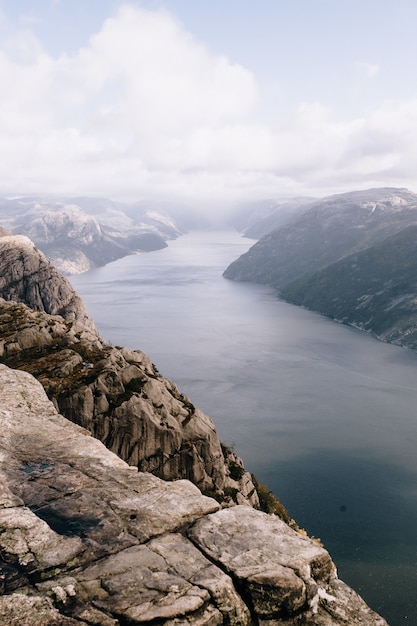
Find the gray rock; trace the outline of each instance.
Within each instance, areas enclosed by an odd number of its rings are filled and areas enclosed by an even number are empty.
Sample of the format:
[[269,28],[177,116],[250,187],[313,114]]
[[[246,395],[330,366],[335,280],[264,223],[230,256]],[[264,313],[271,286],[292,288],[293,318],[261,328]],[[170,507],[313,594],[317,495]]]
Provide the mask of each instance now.
[[180,393],[175,384],[159,375],[147,356],[140,352],[115,348],[106,344],[94,331],[82,326],[77,322],[66,322],[60,317],[29,309],[22,304],[0,301],[0,359],[11,367],[24,369],[34,374],[44,386],[50,398],[66,417],[87,429],[131,465],[167,480],[187,478],[207,492],[232,502],[227,487],[237,502],[258,505],[258,497],[251,478],[238,457],[221,445],[212,420],[196,408],[187,397]]
[[[300,535],[276,517],[257,512],[249,505],[258,503],[255,487],[241,460],[231,450],[220,444],[212,421],[179,392],[174,383],[161,377],[144,353],[108,346],[100,337],[71,288],[27,239],[6,236],[0,239],[0,257],[4,265],[1,285],[5,299],[0,301],[0,360],[18,369],[0,366],[0,622],[28,626],[116,625],[156,623],[161,626],[242,626],[287,624],[333,626],[360,623],[366,626],[386,626],[386,622],[373,613],[353,591],[338,580],[328,553],[311,540]],[[197,484],[232,508],[221,510],[218,501],[201,493]],[[118,457],[90,434],[96,434]],[[234,500],[245,504],[233,507]],[[138,467],[154,473],[138,472]]]
[[0,366],[0,550],[2,557],[0,600],[0,622],[18,626],[52,626],[144,624],[158,623],[162,626],[239,626],[293,624],[309,626],[334,626],[360,623],[366,626],[386,626],[386,622],[373,613],[356,594],[337,579],[334,567],[326,551],[311,540],[301,536],[276,518],[242,505],[220,511],[218,502],[205,496],[189,481],[166,482],[129,466],[83,429],[59,415],[40,384],[30,374]]
[[[2,275],[0,279],[0,296],[9,302],[0,302],[0,359],[13,367],[30,371],[42,382],[50,398],[66,417],[88,429],[129,464],[168,480],[183,478],[189,479],[205,491],[226,501],[257,505],[259,500],[251,478],[238,457],[222,448],[212,420],[196,408],[177,388],[174,383],[161,377],[144,353],[112,348],[101,339],[82,302],[69,283],[45,258],[25,236],[0,238],[0,259],[2,263]],[[20,306],[15,302],[23,302],[31,308]]]
[[0,256],[2,263],[2,270],[0,278],[0,297],[18,302],[24,302],[34,310],[43,311],[53,315],[60,315],[68,321],[75,321],[90,329],[95,329],[93,321],[89,316],[82,301],[69,283],[54,267],[26,236],[19,235],[14,236],[4,236],[0,238]]
[[243,596],[247,597],[260,624],[271,626],[275,624],[302,624],[320,626],[343,624],[365,624],[382,626],[387,623],[367,607],[357,594],[338,580],[335,567],[327,551],[311,539],[295,531],[278,518],[246,507],[236,506],[201,518],[188,530],[188,535],[199,548],[213,561],[219,563],[243,591]]

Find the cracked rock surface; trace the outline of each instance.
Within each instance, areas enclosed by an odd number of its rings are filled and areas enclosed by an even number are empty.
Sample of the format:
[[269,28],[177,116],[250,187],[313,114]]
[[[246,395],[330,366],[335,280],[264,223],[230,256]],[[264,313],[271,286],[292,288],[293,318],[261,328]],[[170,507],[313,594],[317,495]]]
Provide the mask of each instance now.
[[371,611],[357,595],[337,579],[335,568],[327,552],[313,541],[297,533],[275,516],[267,515],[245,505],[221,509],[218,502],[204,495],[188,480],[167,482],[129,466],[81,427],[65,419],[47,398],[41,385],[30,374],[0,365],[0,623],[23,626],[51,626],[148,624],[154,626],[279,625],[330,626],[360,624],[367,626],[386,626],[386,622]]

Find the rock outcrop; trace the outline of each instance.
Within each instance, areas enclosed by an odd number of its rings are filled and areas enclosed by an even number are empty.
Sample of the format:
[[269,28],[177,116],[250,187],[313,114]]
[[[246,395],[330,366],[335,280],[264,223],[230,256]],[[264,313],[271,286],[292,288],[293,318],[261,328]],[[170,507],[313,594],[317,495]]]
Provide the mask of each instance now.
[[68,280],[61,275],[43,253],[38,250],[30,239],[23,235],[7,236],[0,237],[0,254],[1,264],[0,287],[0,297],[9,300],[26,303],[32,309],[56,315],[60,315],[69,321],[75,321],[86,328],[94,329],[94,323],[89,316],[81,299],[75,292]]
[[337,578],[335,568],[327,552],[312,540],[294,531],[278,518],[242,505],[221,510],[218,502],[205,496],[189,481],[165,482],[150,474],[140,473],[108,450],[85,430],[62,417],[47,398],[41,385],[30,374],[0,365],[0,623],[12,626],[124,626],[128,624],[168,626],[255,626],[353,626],[387,626],[385,621],[370,610],[358,596]]
[[108,447],[131,465],[137,466],[141,471],[150,472],[166,480],[188,478],[203,490],[227,501],[258,503],[257,494],[249,474],[238,457],[220,443],[212,420],[193,405],[187,397],[180,393],[175,384],[161,376],[143,352],[109,346],[97,334],[75,322],[66,322],[60,317],[32,310],[22,304],[2,300],[0,304],[0,361],[13,367],[30,372],[42,383],[49,397],[64,416],[87,429]]
[[3,236],[0,240],[2,268],[0,310],[0,437],[0,622],[12,626],[119,626],[146,624],[154,626],[270,626],[281,625],[294,626],[388,626],[348,587],[337,579],[336,569],[325,549],[277,516],[258,511],[258,493],[241,460],[220,443],[212,421],[180,393],[174,383],[162,377],[143,352],[110,346],[103,341],[71,287],[26,237]]
[[226,502],[258,504],[258,496],[250,475],[245,469],[241,460],[227,447],[221,445],[212,420],[193,405],[191,401],[179,391],[174,383],[162,377],[144,353],[107,345],[98,334],[81,301],[67,280],[61,276],[26,237],[17,236],[0,238],[0,255],[3,275],[0,279],[0,324],[0,361],[13,367],[30,372],[42,383],[49,397],[64,416],[87,429],[110,449],[130,464],[167,480],[187,478],[204,491]]

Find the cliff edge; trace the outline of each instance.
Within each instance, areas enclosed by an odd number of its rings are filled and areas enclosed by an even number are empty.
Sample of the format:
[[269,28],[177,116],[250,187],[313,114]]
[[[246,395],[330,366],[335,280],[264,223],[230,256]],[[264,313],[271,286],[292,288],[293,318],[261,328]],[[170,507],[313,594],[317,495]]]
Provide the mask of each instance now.
[[107,626],[140,625],[193,626],[240,625],[334,626],[341,625],[386,626],[386,622],[371,611],[357,595],[337,578],[335,568],[327,552],[313,541],[297,533],[276,517],[243,505],[222,509],[217,501],[204,495],[189,481],[166,482],[150,474],[138,472],[108,450],[85,430],[62,417],[47,398],[41,385],[30,374],[0,366],[0,545],[1,565],[0,622],[12,626],[84,626],[96,624]]
[[60,274],[43,253],[39,251],[28,237],[21,235],[7,235],[4,230],[0,234],[0,256],[1,264],[0,287],[0,296],[5,299],[24,303],[35,310],[44,311],[53,315],[60,315],[69,321],[75,321],[90,329],[95,329],[94,323],[87,312],[85,306],[80,297],[76,294],[68,280]]
[[0,431],[0,623],[18,626],[66,626],[148,624],[152,626],[271,626],[283,624],[290,626],[388,626],[354,592],[337,578],[335,567],[325,549],[275,516],[258,511],[258,493],[241,460],[219,441],[213,422],[180,393],[173,382],[162,378],[144,353],[110,346],[103,341],[73,290],[27,238],[6,236],[0,239],[1,280],[0,285]]
[[110,346],[99,335],[81,300],[70,285],[25,236],[0,237],[0,256],[2,271],[0,282],[0,361],[13,368],[30,372],[42,383],[49,397],[64,416],[87,429],[110,449],[130,464],[167,480],[187,478],[204,491],[226,502],[255,505],[259,503],[257,493],[249,473],[244,469],[242,461],[227,447],[220,443],[213,421],[193,405],[189,399],[179,391],[173,382],[161,376],[144,353]]

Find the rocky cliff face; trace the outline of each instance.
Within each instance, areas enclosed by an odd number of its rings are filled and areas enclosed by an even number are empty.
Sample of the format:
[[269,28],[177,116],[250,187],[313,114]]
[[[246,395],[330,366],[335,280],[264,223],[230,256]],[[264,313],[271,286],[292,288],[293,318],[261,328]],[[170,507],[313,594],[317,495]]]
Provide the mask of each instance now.
[[179,392],[174,383],[162,377],[143,352],[111,347],[100,338],[82,303],[67,280],[62,277],[26,237],[17,236],[0,238],[0,253],[3,275],[0,281],[0,296],[8,300],[0,300],[0,361],[13,367],[31,372],[43,385],[49,397],[64,416],[86,428],[130,464],[167,480],[188,478],[203,490],[225,501],[258,504],[258,497],[250,476],[234,453],[220,443],[212,420],[195,407],[189,399]]
[[294,531],[278,518],[244,506],[221,509],[218,501],[204,496],[190,481],[165,482],[150,474],[140,473],[110,452],[84,429],[73,424],[58,414],[39,383],[30,374],[0,366],[0,623],[12,626],[121,626],[132,625],[187,626],[272,626],[277,625],[296,626],[387,626],[385,621],[369,609],[357,595],[337,578],[335,568],[327,552],[313,541]]
[[[0,623],[15,626],[119,626],[148,624],[152,626],[352,626],[388,626],[348,587],[336,577],[336,569],[325,549],[277,517],[255,509],[259,501],[254,486],[240,459],[220,444],[213,423],[186,398],[171,381],[162,378],[144,353],[108,346],[100,337],[83,309],[60,306],[60,278],[27,238],[5,237],[2,242],[2,286],[9,299],[0,299],[0,433]],[[67,302],[77,302],[64,279],[61,286]],[[27,298],[33,309],[21,302]],[[50,314],[58,309],[63,315]]]
[[82,301],[74,291],[68,280],[64,278],[36,247],[31,240],[24,236],[7,236],[0,236],[0,254],[1,264],[0,287],[0,297],[17,302],[23,302],[36,311],[44,311],[53,315],[62,315],[67,321],[75,321],[84,326],[94,330],[94,324],[88,314]]

